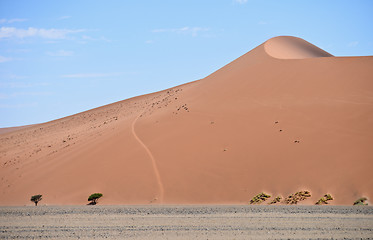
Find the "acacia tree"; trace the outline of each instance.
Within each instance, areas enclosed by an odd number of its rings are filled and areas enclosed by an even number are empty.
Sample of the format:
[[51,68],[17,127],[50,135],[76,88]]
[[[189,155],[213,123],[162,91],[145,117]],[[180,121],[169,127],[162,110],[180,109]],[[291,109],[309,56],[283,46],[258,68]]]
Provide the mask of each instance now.
[[97,200],[103,196],[103,194],[101,193],[94,193],[90,195],[88,199],[88,201],[89,201],[91,202],[87,205],[95,205],[97,204]]
[[35,195],[31,197],[30,201],[34,202],[36,207],[38,203],[38,202],[42,200],[42,195]]

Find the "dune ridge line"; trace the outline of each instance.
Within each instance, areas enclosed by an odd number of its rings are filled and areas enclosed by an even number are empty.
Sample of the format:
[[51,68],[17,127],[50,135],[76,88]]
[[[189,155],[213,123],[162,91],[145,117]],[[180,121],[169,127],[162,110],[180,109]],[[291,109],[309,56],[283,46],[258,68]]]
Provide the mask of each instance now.
[[163,203],[164,193],[164,187],[161,178],[156,161],[152,153],[148,147],[146,145],[138,136],[135,131],[135,125],[137,121],[142,115],[142,113],[138,115],[132,123],[132,133],[135,138],[142,147],[144,148],[148,155],[152,163],[153,168],[156,178],[159,189],[159,203]]

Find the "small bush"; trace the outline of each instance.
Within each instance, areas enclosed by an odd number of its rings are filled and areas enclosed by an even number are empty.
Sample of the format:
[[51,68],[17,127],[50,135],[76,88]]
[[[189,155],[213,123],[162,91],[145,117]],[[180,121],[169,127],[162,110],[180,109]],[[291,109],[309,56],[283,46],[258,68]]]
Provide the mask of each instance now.
[[361,197],[363,198],[359,198],[359,199],[355,201],[353,205],[368,205],[368,203],[364,202],[368,200],[367,199],[366,197]]
[[305,200],[307,198],[311,197],[311,195],[309,191],[299,191],[287,197],[284,201],[287,204],[296,204],[301,201]]
[[316,205],[329,204],[328,201],[334,200],[333,199],[333,198],[330,194],[326,194],[315,203]]
[[283,199],[282,198],[281,196],[278,196],[270,202],[269,205],[278,203],[279,202]]
[[97,204],[97,200],[103,196],[103,194],[101,193],[94,193],[90,195],[88,199],[88,201],[89,201],[91,202],[87,205],[95,205]]
[[250,200],[250,204],[259,204],[267,200],[267,198],[270,198],[271,196],[267,194],[262,192],[263,193],[258,194],[255,196]]
[[35,204],[36,207],[39,201],[40,202],[42,199],[42,195],[35,195],[31,197],[30,201],[34,202]]

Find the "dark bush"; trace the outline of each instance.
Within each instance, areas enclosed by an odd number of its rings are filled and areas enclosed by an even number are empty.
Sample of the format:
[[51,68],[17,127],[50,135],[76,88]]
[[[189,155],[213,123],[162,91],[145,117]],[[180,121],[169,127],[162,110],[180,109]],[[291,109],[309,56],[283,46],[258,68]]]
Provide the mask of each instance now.
[[359,199],[355,201],[353,205],[368,205],[368,203],[364,202],[368,200],[367,199],[366,197],[361,197],[363,198],[359,198]]
[[301,201],[305,200],[307,198],[311,197],[311,195],[309,191],[299,191],[289,196],[284,200],[286,204],[296,204]]
[[334,200],[333,199],[333,198],[330,194],[326,194],[315,203],[316,205],[329,204],[328,201]]
[[30,201],[34,202],[36,207],[38,203],[38,202],[42,200],[42,195],[35,195],[31,197]]
[[267,194],[262,192],[263,193],[258,194],[255,196],[250,200],[250,204],[259,204],[267,200],[267,198],[270,198],[271,196]]
[[94,193],[90,195],[88,199],[88,201],[89,201],[91,202],[87,205],[95,205],[97,204],[97,200],[103,196],[103,194],[101,193]]

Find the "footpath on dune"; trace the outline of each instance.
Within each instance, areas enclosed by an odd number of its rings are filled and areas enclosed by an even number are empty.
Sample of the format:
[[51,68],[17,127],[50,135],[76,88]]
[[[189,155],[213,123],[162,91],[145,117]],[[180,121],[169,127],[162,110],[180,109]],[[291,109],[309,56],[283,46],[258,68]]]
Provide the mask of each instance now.
[[135,125],[138,120],[142,115],[144,113],[142,113],[136,117],[132,123],[131,126],[132,133],[134,137],[138,142],[144,149],[147,153],[151,161],[152,165],[159,189],[159,198],[157,199],[160,204],[163,203],[164,193],[164,189],[160,174],[158,169],[156,161],[152,153],[148,147],[146,145],[138,136],[136,133],[135,129]]

